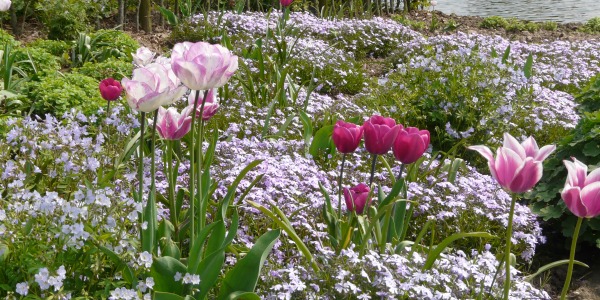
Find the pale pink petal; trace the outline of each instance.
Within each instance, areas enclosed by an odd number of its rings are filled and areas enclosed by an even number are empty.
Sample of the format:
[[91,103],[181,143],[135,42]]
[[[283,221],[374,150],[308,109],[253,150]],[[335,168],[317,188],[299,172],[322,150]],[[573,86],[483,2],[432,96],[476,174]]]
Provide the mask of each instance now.
[[582,204],[587,208],[587,213],[585,217],[590,218],[596,217],[596,216],[600,215],[600,182],[595,182],[585,186],[582,190],[580,194]]
[[535,157],[536,160],[538,161],[542,161],[546,159],[549,155],[555,151],[556,147],[555,145],[547,145],[543,147],[542,147]]
[[523,147],[515,138],[508,133],[504,133],[504,138],[503,147],[506,148],[510,149],[516,153],[522,160],[525,159],[526,155],[525,149]]
[[519,168],[516,172],[515,176],[510,184],[509,188],[511,192],[516,193],[522,193],[527,191],[533,188],[542,177],[543,168],[542,163],[538,161],[534,161],[532,157],[528,157]]
[[494,156],[491,150],[486,146],[480,145],[475,145],[477,146],[472,146],[468,147],[468,149],[476,151],[483,156],[486,160],[494,162]]
[[579,217],[585,217],[588,211],[586,206],[582,202],[580,197],[581,191],[579,187],[573,187],[569,188],[565,188],[561,193],[561,196],[569,210],[575,215]]
[[496,174],[499,184],[505,188],[509,188],[509,186],[512,181],[523,161],[522,160],[517,153],[508,148],[500,147],[497,152],[496,158],[494,166],[495,166]]
[[527,157],[536,157],[539,151],[539,148],[534,138],[530,136],[523,142],[521,144],[525,151]]
[[595,182],[600,182],[600,168],[597,168],[588,174],[585,180],[584,186]]

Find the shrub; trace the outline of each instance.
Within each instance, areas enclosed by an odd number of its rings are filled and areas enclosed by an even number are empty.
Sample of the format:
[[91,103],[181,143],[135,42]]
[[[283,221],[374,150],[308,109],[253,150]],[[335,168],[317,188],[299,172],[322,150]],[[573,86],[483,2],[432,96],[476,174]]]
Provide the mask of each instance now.
[[[568,160],[572,157],[576,158],[593,169],[600,167],[600,110],[592,113],[586,113],[575,129],[560,142],[554,155],[544,163],[544,174],[540,182],[529,196],[533,203],[533,210],[551,224],[561,228],[564,236],[569,237],[573,235],[574,225],[578,218],[569,212],[560,196],[560,190],[564,186],[568,173],[562,161]],[[580,235],[580,240],[595,244],[600,248],[600,218],[596,217],[583,223]]]
[[122,31],[118,30],[100,30],[95,32],[90,35],[91,39],[96,41],[96,50],[103,51],[105,50],[112,51],[112,56],[120,59],[126,61],[131,62],[132,58],[131,53],[135,53],[135,52],[140,46],[138,42],[126,33]]
[[0,28],[0,45],[2,45],[2,49],[4,48],[3,45],[7,43],[9,43],[14,46],[17,46],[21,43],[17,41],[16,41],[12,35],[6,31],[4,29]]
[[77,109],[86,114],[90,114],[96,112],[98,108],[107,103],[101,97],[98,88],[98,80],[81,74],[71,73],[63,75],[56,73],[56,75],[42,78],[40,82],[32,82],[28,84],[28,97],[33,104],[35,114],[43,115],[47,113],[57,116],[61,116],[72,109]]
[[557,30],[558,26],[559,25],[555,22],[551,21],[546,21],[542,23],[541,26],[544,30],[553,31]]
[[492,29],[505,28],[508,26],[509,22],[508,20],[502,17],[498,16],[491,16],[485,18],[480,25],[480,27],[485,28]]
[[587,112],[594,112],[600,110],[600,74],[598,74],[590,80],[588,85],[582,89],[581,93],[575,98],[576,102],[580,105],[576,108],[581,115]]
[[87,31],[87,15],[86,10],[87,4],[80,0],[60,0],[56,1],[44,2],[42,1],[38,2],[35,7],[39,14],[41,20],[48,32],[48,39],[55,40],[72,40],[76,38],[78,33]]
[[55,56],[63,58],[66,54],[67,56],[71,46],[67,42],[63,41],[53,40],[38,39],[28,44],[28,46],[43,49]]
[[[36,71],[38,76],[44,76],[48,74],[51,74],[60,69],[60,65],[56,56],[52,55],[52,54],[41,48],[31,47],[24,47],[22,48],[18,48],[14,50],[15,56],[15,61],[24,61],[21,63],[19,63],[19,68],[23,70],[27,74],[31,77],[35,75]],[[31,59],[31,62],[28,61]]]
[[600,17],[594,17],[586,22],[581,29],[583,31],[589,33],[600,33]]
[[97,63],[91,62],[87,62],[81,67],[75,69],[75,72],[88,76],[100,81],[106,78],[111,77],[119,81],[124,77],[130,77],[133,70],[133,64],[130,62],[128,62],[114,58],[109,58],[102,62]]

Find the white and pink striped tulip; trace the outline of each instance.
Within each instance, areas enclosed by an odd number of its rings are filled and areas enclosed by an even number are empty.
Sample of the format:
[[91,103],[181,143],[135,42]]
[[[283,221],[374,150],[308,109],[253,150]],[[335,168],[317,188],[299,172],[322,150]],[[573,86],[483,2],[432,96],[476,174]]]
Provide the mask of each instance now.
[[191,117],[192,107],[185,107],[180,114],[175,107],[170,107],[167,109],[159,106],[158,112],[156,128],[161,138],[168,140],[178,140],[182,138],[190,131],[191,127],[192,115]]
[[187,90],[186,86],[182,86],[180,82],[171,69],[162,64],[156,63],[151,63],[149,65],[135,69],[133,73],[132,79],[122,78],[122,84],[126,93],[127,102],[132,109],[143,112],[153,112],[161,106],[170,104],[181,98]]
[[171,57],[171,62],[173,71],[182,82],[189,88],[195,90],[207,90],[224,86],[238,68],[238,57],[225,48],[220,45],[214,45],[204,42],[191,43],[189,42],[175,44]]

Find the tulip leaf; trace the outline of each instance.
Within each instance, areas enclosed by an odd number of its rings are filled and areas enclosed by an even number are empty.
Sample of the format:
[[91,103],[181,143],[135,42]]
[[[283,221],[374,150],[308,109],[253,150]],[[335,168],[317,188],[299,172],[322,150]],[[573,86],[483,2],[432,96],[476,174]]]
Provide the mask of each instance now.
[[452,243],[456,240],[463,238],[469,237],[484,238],[497,238],[497,237],[486,232],[472,232],[468,233],[457,233],[450,236],[446,238],[439,244],[431,250],[423,267],[424,270],[428,270],[432,268],[434,263],[443,251]]
[[524,67],[523,71],[526,78],[529,79],[530,79],[532,75],[533,57],[531,53],[530,53],[527,58]]
[[10,252],[10,250],[6,244],[1,242],[0,243],[0,263],[3,262]]
[[510,45],[508,45],[504,52],[502,59],[502,63],[505,64],[506,64],[510,55],[511,48]]
[[123,278],[132,286],[137,286],[137,278],[134,274],[130,266],[123,261],[116,253],[109,249],[103,246],[99,245],[94,242],[93,244],[101,251],[105,254],[117,265],[116,270],[123,270]]
[[[561,265],[568,264],[570,260],[566,259],[564,260],[556,261],[545,265],[541,267],[533,274],[524,277],[525,281],[530,282],[534,278],[538,276],[544,272],[550,269],[557,267]],[[588,268],[590,267],[586,264],[582,262],[575,260],[574,259],[574,264]]]
[[221,209],[220,207],[221,214],[217,216],[222,220],[225,220],[228,207],[237,190],[238,185],[248,172],[258,165],[264,161],[259,159],[260,160],[254,160],[243,169],[234,180],[234,181],[229,187],[227,193],[221,202]]
[[253,292],[257,283],[263,264],[275,243],[280,236],[281,230],[278,229],[267,232],[257,239],[255,244],[245,257],[238,261],[234,267],[226,274],[222,282],[221,289],[219,293],[218,299],[223,300],[228,299],[232,293],[239,292]]
[[175,275],[178,271],[181,274],[185,274],[187,269],[185,265],[175,258],[167,256],[154,258],[150,271],[151,276],[154,278],[155,282],[154,291],[165,292],[178,294],[182,294],[183,290],[183,283],[180,281],[175,281]]
[[320,153],[329,153],[334,146],[333,143],[332,136],[334,125],[328,125],[323,127],[316,132],[312,142],[310,146],[309,153],[314,157],[312,158],[318,157]]
[[178,20],[178,19],[174,12],[162,6],[158,5],[158,8],[160,12],[167,20],[170,26],[175,26],[179,23]]
[[197,235],[197,239],[189,253],[188,261],[187,272],[191,274],[196,274],[199,265],[202,257],[202,251],[204,243],[211,231],[215,227],[219,224],[221,224],[224,222],[221,220],[212,223],[203,228]]
[[222,268],[225,260],[225,253],[223,249],[219,250],[205,257],[200,264],[198,268],[198,274],[201,279],[199,287],[199,292],[195,295],[197,299],[205,299],[207,294],[217,281],[221,273]]
[[256,293],[252,292],[245,292],[239,291],[237,292],[232,293],[225,299],[230,300],[259,300],[261,299]]
[[185,298],[176,294],[164,292],[155,292],[154,295],[153,299],[156,300],[184,300],[188,299],[187,297]]
[[151,255],[154,251],[154,247],[156,243],[156,228],[157,230],[156,221],[156,215],[155,190],[154,186],[151,186],[151,191],[149,194],[147,203],[144,209],[144,221],[148,223],[146,229],[142,229],[142,250],[150,253]]
[[238,205],[239,207],[240,204],[245,198],[250,191],[257,183],[261,181],[265,174],[263,173],[264,174],[259,174],[251,183],[245,190],[241,196],[238,199],[236,203],[236,205]]

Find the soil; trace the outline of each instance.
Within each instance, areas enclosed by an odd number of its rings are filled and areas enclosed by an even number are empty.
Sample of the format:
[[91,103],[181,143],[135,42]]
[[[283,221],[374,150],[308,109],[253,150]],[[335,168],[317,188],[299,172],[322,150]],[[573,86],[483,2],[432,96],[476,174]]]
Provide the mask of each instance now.
[[[496,29],[484,29],[479,26],[485,18],[473,16],[458,16],[453,14],[449,15],[436,11],[417,11],[403,16],[413,22],[420,22],[420,28],[416,25],[412,28],[427,36],[443,34],[452,34],[458,31],[469,33],[478,33],[488,35],[498,35],[510,40],[516,40],[531,43],[538,43],[561,40],[566,41],[591,40],[600,39],[600,34],[592,34],[581,32],[583,24],[577,23],[557,24],[556,30],[547,30],[541,29],[534,32],[522,31],[508,31],[502,28]],[[580,245],[575,259],[588,264],[590,268],[575,266],[572,282],[568,299],[581,300],[600,300],[600,249],[593,246]],[[533,262],[529,268],[527,273],[534,273],[540,266],[559,260],[568,259],[569,253],[570,239],[565,239],[560,232],[544,232],[549,239],[546,244],[539,245]],[[137,30],[134,23],[127,23],[124,30],[137,40],[141,45],[159,53],[164,53],[169,45],[169,36],[171,32],[167,27],[155,26],[153,34]],[[553,299],[558,299],[566,276],[567,265],[552,269],[538,277],[531,282],[549,292]],[[27,43],[39,38],[45,38],[44,27],[40,24],[34,21],[24,26],[25,30],[18,40]],[[379,76],[384,70],[384,61],[380,59],[365,62],[365,69],[370,76]],[[115,28],[115,22],[107,19],[100,27],[105,28]],[[437,24],[435,31],[430,29],[434,17]],[[4,26],[6,30],[10,32],[10,26]],[[447,30],[453,25],[457,26],[451,30]],[[159,24],[158,20],[153,24]]]

